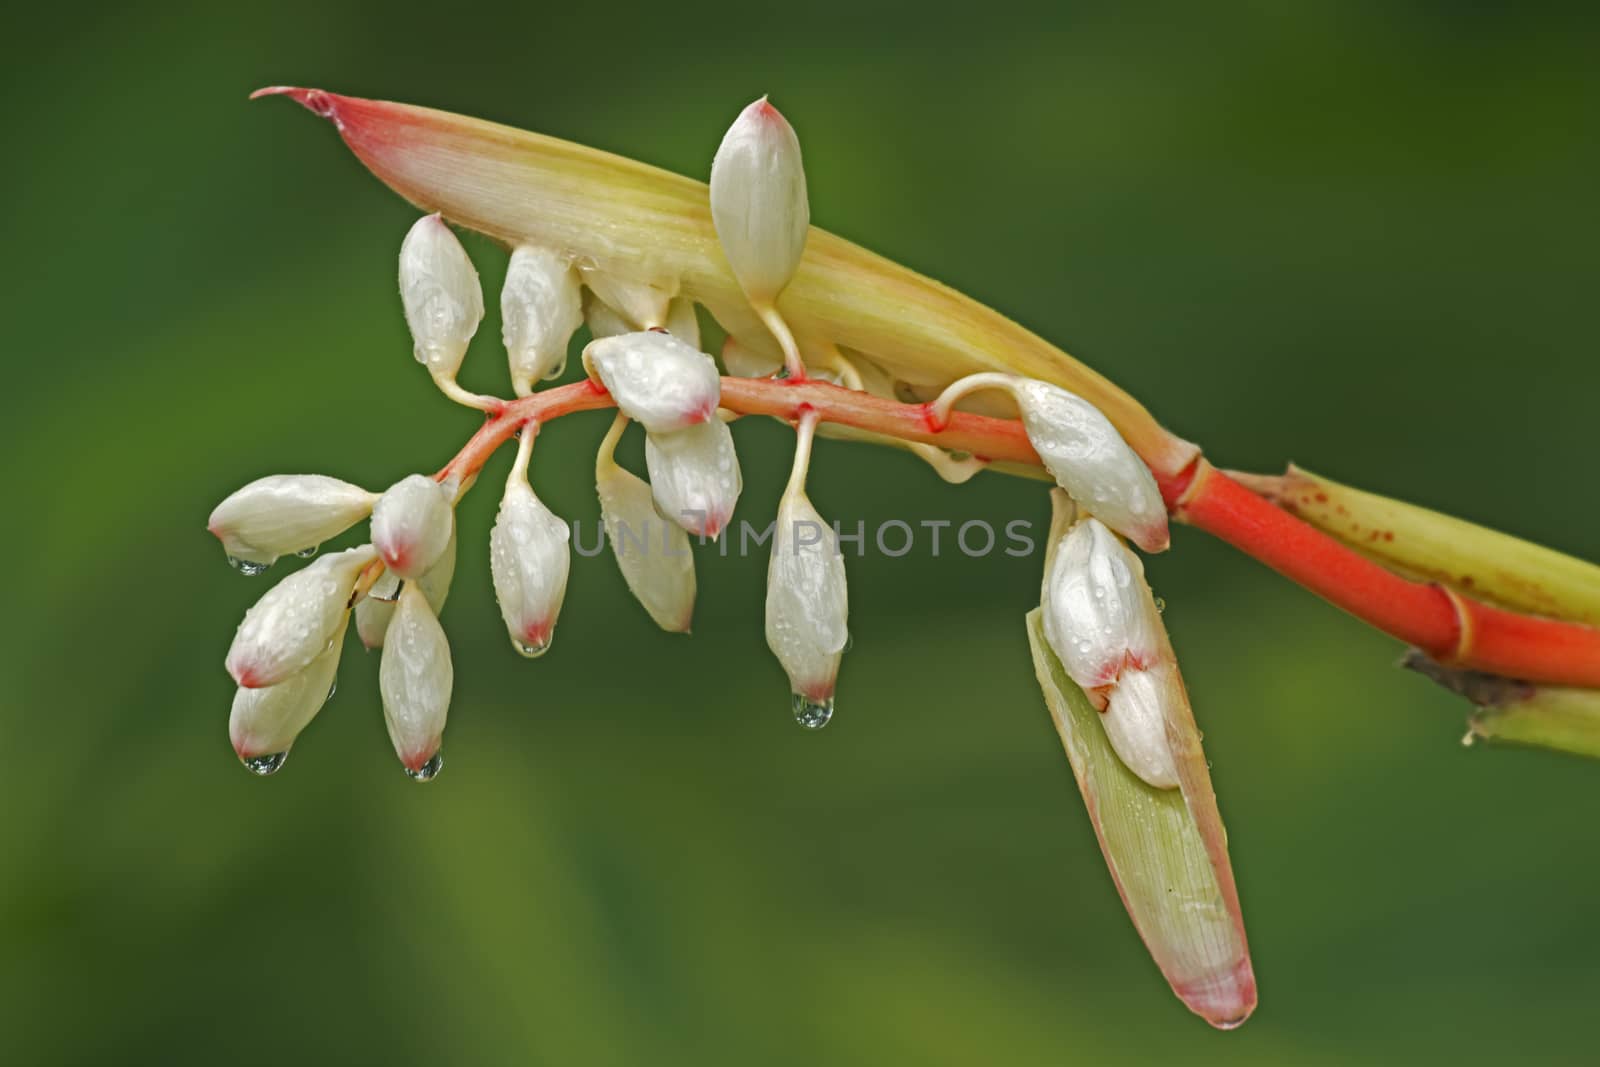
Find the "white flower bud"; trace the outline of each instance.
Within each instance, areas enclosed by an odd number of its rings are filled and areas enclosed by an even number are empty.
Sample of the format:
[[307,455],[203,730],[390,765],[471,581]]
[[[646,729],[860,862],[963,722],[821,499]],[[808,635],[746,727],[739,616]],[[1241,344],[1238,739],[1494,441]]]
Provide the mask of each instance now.
[[715,155],[710,176],[710,206],[716,232],[734,275],[753,305],[770,305],[792,278],[803,252],[809,225],[808,197],[800,147],[793,128],[764,97],[745,108],[726,133]]
[[396,483],[384,492],[374,505],[371,525],[373,541],[388,568],[402,579],[420,577],[441,558],[453,534],[454,518],[450,497],[444,487],[427,475],[413,474]]
[[1057,544],[1044,585],[1042,619],[1046,637],[1070,678],[1086,691],[1113,684],[1124,669],[1154,664],[1161,654],[1161,624],[1144,579],[1142,562],[1108,529],[1094,518],[1086,518],[1072,527]]
[[501,298],[504,343],[507,348],[514,391],[519,395],[528,395],[535,381],[558,377],[565,367],[568,345],[573,334],[583,321],[581,291],[577,276],[565,257],[546,249],[520,245],[511,256]]
[[614,336],[592,341],[584,350],[584,363],[608,390],[621,411],[652,433],[670,432],[705,421],[714,415],[720,395],[720,377],[711,357],[669,334],[651,331]]
[[613,462],[604,451],[597,465],[596,485],[605,532],[627,587],[659,627],[670,632],[687,632],[691,625],[696,593],[696,577],[690,541],[682,529],[660,517],[654,506],[651,488],[644,480]]
[[570,566],[569,527],[536,497],[520,471],[514,471],[507,484],[490,537],[490,558],[492,582],[505,624],[516,649],[527,657],[542,654],[548,646],[565,596]]
[[230,559],[261,565],[271,564],[280,556],[312,549],[369,515],[377,495],[350,483],[324,475],[275,475],[255,480],[227,497],[211,513],[207,529],[221,541]]
[[636,330],[646,330],[665,325],[673,293],[655,285],[624,279],[592,267],[580,267],[582,281],[599,301],[606,305]]
[[366,545],[322,557],[307,567],[284,578],[249,609],[237,631],[226,658],[226,667],[240,687],[255,688],[276,685],[308,666],[340,631],[360,572],[377,557],[372,546]]
[[447,638],[418,583],[408,583],[402,588],[393,618],[386,633],[379,672],[380,691],[388,733],[399,758],[412,777],[430,777],[446,721],[453,684],[453,670]]
[[275,685],[259,688],[239,688],[234,696],[229,723],[230,740],[239,758],[260,774],[275,771],[296,739],[329,698],[337,673],[348,616],[345,616],[330,644],[303,669]]
[[701,334],[694,302],[686,298],[680,297],[674,299],[670,304],[665,324],[668,333],[692,347],[697,349],[701,348]]
[[696,536],[715,538],[726,528],[742,488],[742,477],[731,431],[721,419],[714,417],[699,425],[670,433],[646,435],[646,462],[655,503],[660,514]]
[[622,316],[591,293],[585,300],[584,307],[585,322],[593,340],[635,332],[637,328],[626,320]]
[[789,491],[780,502],[769,563],[765,612],[765,629],[768,645],[783,667],[797,697],[821,706],[831,703],[836,675],[848,637],[848,606],[845,568],[831,528],[820,516],[803,492]]
[[[358,602],[354,611],[358,634],[364,646],[370,650],[382,647],[385,633],[394,613],[402,581],[391,571],[386,570],[363,599]],[[453,532],[443,555],[417,582],[436,615],[442,612],[452,583],[457,557],[457,537]]]
[[420,218],[411,228],[402,244],[399,261],[399,282],[405,317],[413,338],[415,358],[437,379],[454,381],[469,344],[485,313],[481,289],[476,271],[458,239],[437,213]]
[[784,368],[782,355],[766,355],[730,335],[726,339],[721,351],[721,360],[729,376],[744,378],[770,378]]
[[1018,379],[1013,388],[1027,436],[1055,480],[1085,510],[1147,551],[1160,551],[1169,545],[1167,512],[1152,473],[1096,406],[1067,391],[1034,379]]
[[1160,663],[1146,669],[1124,671],[1111,693],[1109,703],[1101,720],[1113,748],[1126,766],[1149,785],[1162,789],[1177,787],[1179,779],[1166,728],[1166,708],[1182,700],[1175,668],[1169,663]]

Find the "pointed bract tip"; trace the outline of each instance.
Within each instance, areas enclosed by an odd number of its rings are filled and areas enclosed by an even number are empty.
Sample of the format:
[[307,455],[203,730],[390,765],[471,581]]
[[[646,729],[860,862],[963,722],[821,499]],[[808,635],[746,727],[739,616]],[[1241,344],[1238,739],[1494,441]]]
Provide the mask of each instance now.
[[287,96],[299,103],[314,114],[324,118],[334,119],[335,115],[337,96],[320,89],[287,86],[271,86],[256,90],[250,94],[248,99],[252,100],[272,96]]
[[1229,972],[1187,984],[1174,982],[1174,991],[1187,1007],[1213,1027],[1222,1030],[1236,1029],[1248,1020],[1258,1004],[1258,991],[1250,959],[1246,957],[1237,962]]

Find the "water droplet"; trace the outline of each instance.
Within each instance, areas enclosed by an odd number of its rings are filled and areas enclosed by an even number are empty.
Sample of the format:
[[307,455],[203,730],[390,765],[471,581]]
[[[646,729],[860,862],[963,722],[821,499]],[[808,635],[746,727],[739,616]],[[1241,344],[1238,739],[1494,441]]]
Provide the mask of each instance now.
[[337,691],[338,687],[337,676],[331,682],[327,693],[324,700],[325,703],[333,698]]
[[531,643],[513,640],[514,646],[519,654],[528,659],[536,659],[548,652],[552,643],[549,638],[541,642]]
[[1166,609],[1166,603],[1164,599],[1158,596],[1154,600],[1154,605],[1157,612],[1162,614]]
[[847,631],[846,640],[840,652],[847,653],[851,652],[854,646],[854,639],[853,632]]
[[792,709],[796,722],[804,728],[813,730],[820,729],[828,724],[834,712],[834,701],[831,697],[820,703],[799,693],[793,693],[792,698]]
[[294,554],[297,558],[308,559],[316,556],[320,548],[320,545],[313,545],[309,547],[295,552]]
[[567,356],[563,355],[559,361],[547,372],[543,376],[543,380],[553,380],[560,377],[564,374],[567,364]]
[[417,769],[404,768],[406,775],[414,781],[424,782],[431,781],[442,770],[442,752],[436,752],[429,760]]
[[287,751],[254,756],[240,760],[245,768],[257,776],[269,776],[277,772],[284,764],[288,755]]
[[231,555],[227,557],[228,562],[235,570],[248,577],[258,576],[267,570],[270,564],[246,560]]

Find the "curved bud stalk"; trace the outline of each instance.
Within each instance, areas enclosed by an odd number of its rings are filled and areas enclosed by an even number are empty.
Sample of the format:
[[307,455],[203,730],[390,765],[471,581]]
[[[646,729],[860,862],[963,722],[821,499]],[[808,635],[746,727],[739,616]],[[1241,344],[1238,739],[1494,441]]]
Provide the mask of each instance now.
[[296,739],[332,695],[349,618],[345,615],[329,645],[303,669],[275,685],[259,688],[238,688],[232,704],[229,722],[230,741],[239,758],[252,772],[263,775],[274,773],[279,769]]
[[612,309],[635,330],[649,330],[664,326],[668,319],[669,307],[675,293],[666,288],[645,282],[629,280],[593,266],[581,266],[580,273],[583,283],[598,300]]
[[720,393],[720,377],[711,357],[667,333],[648,331],[602,338],[589,343],[582,354],[586,369],[608,390],[620,410],[651,433],[666,433],[704,422],[715,413]]
[[412,474],[396,483],[383,493],[374,506],[371,525],[374,544],[388,569],[401,579],[419,578],[439,561],[452,538],[454,529],[454,511],[448,491],[438,482],[422,474]]
[[619,413],[602,443],[596,459],[596,486],[602,521],[614,556],[628,588],[658,626],[667,632],[689,632],[696,595],[696,575],[690,541],[682,528],[661,518],[656,509],[650,484],[615,463],[614,451],[628,420]]
[[832,716],[836,676],[848,638],[848,603],[845,567],[831,530],[805,495],[805,483],[816,422],[815,414],[806,414],[799,423],[793,471],[778,510],[768,573],[764,623],[768,645],[789,677],[797,720],[811,729],[825,725]]
[[453,384],[468,347],[485,313],[478,275],[462,245],[437,212],[417,220],[402,242],[399,261],[399,282],[405,317],[413,338],[415,358],[427,368],[436,382]]
[[569,527],[534,495],[526,476],[537,426],[531,423],[523,429],[516,458],[490,536],[490,558],[493,587],[514,648],[530,659],[547,651],[565,595],[570,566]]
[[207,529],[221,541],[231,561],[265,567],[283,555],[311,551],[369,515],[378,495],[350,483],[324,475],[276,475],[257,479],[228,496],[211,512]]
[[732,435],[726,423],[715,416],[698,425],[669,433],[647,435],[645,452],[650,484],[658,512],[691,534],[715,539],[728,525],[742,489],[742,476]]
[[1241,1025],[1254,1010],[1257,999],[1256,984],[1223,827],[1197,731],[1176,667],[1169,668],[1166,720],[1180,789],[1154,789],[1131,770],[1114,748],[1103,718],[1063,668],[1045,637],[1039,609],[1026,619],[1036,672],[1073,770],[1110,872],[1131,919],[1165,978],[1183,1003],[1213,1026],[1227,1030]]
[[226,658],[227,670],[241,687],[253,689],[277,685],[308,666],[341,631],[360,573],[378,557],[372,546],[366,545],[322,557],[303,569],[284,578],[248,610],[235,635]]
[[430,780],[440,768],[438,751],[448,712],[453,684],[453,671],[448,642],[431,606],[416,583],[406,583],[400,593],[394,616],[386,632],[379,672],[380,689],[386,724],[394,749],[409,775],[419,780]]
[[1005,374],[978,374],[952,383],[930,406],[930,417],[940,424],[946,423],[955,401],[983,389],[1003,389],[1010,393],[1017,403],[1028,438],[1054,479],[1085,509],[1148,552],[1160,552],[1170,545],[1166,507],[1151,471],[1101,411],[1085,399],[1049,383]]
[[[357,603],[354,610],[358,635],[367,650],[382,648],[385,633],[394,613],[402,582],[392,571],[386,571]],[[453,531],[443,555],[417,582],[436,614],[441,613],[449,594],[457,562],[457,536]]]
[[507,350],[514,393],[519,396],[531,395],[534,382],[559,377],[565,368],[569,341],[584,319],[580,284],[567,258],[547,249],[520,245],[511,255],[501,297],[503,341]]

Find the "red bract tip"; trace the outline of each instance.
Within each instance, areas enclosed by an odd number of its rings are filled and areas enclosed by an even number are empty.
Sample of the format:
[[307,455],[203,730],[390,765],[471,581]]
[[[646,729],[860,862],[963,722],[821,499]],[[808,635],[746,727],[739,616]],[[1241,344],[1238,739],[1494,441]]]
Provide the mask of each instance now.
[[264,97],[282,95],[290,97],[315,114],[336,121],[336,96],[323,90],[286,86],[272,86],[259,89],[250,94],[249,99],[253,100]]

